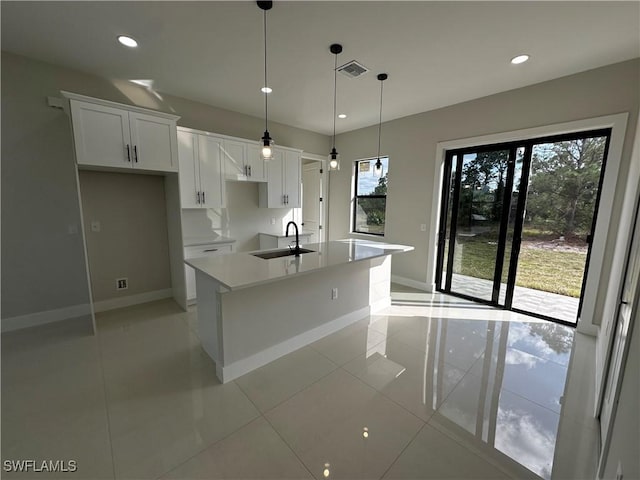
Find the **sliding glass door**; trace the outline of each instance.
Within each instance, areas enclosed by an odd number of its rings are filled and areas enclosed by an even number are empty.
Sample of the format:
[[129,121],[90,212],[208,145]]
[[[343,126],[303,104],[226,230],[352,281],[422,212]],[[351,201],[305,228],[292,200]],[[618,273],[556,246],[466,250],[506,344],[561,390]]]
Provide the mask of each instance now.
[[577,322],[592,233],[610,130],[604,130],[504,144],[463,149],[446,152],[436,281],[438,290],[498,306],[572,324]]

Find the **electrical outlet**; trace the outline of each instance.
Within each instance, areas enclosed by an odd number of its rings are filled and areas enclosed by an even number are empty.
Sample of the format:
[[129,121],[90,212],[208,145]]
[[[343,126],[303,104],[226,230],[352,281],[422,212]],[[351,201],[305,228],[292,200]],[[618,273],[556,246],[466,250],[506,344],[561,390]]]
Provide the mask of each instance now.
[[426,232],[427,228],[427,225],[425,224],[420,224],[420,231],[425,232]]
[[123,278],[116,279],[116,290],[124,290],[128,289],[128,278],[125,277]]
[[270,222],[271,225],[275,225],[276,223],[276,219],[275,217],[271,217]]
[[96,220],[92,220],[94,221],[91,221],[91,231],[94,232],[100,232],[101,230],[101,225],[100,221]]
[[338,299],[338,288],[332,288],[331,297],[332,300],[334,300]]

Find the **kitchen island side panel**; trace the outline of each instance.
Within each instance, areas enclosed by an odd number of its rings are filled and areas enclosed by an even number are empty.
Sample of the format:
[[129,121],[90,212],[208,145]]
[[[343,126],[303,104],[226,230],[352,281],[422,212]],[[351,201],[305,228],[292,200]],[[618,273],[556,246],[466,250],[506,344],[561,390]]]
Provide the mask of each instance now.
[[[363,261],[330,268],[299,277],[266,284],[239,291],[232,291],[220,294],[224,335],[224,362],[225,366],[259,353],[315,329],[316,335],[322,335],[322,326],[359,311],[358,318],[349,318],[341,328],[362,318],[368,314],[370,289],[370,261]],[[332,291],[336,287],[338,291],[338,298],[332,300]],[[332,327],[327,328],[325,335],[331,333]]]

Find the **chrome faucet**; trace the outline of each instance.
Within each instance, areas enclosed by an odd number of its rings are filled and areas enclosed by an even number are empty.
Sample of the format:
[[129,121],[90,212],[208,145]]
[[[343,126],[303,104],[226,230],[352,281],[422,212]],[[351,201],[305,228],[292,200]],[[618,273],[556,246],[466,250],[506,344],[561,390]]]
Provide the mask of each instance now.
[[292,225],[295,227],[296,241],[296,245],[294,250],[295,256],[295,257],[299,257],[300,255],[299,238],[299,232],[297,224],[293,221],[289,221],[286,227],[285,237],[289,237],[289,226]]

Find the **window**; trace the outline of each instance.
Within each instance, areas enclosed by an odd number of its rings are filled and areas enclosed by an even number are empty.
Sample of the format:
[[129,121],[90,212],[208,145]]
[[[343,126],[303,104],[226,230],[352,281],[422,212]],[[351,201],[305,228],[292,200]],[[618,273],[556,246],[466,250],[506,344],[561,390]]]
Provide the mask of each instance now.
[[355,189],[352,232],[384,236],[385,226],[385,217],[389,158],[383,156],[380,160],[382,164],[382,176],[375,175],[375,164],[377,159],[360,160],[355,162]]

